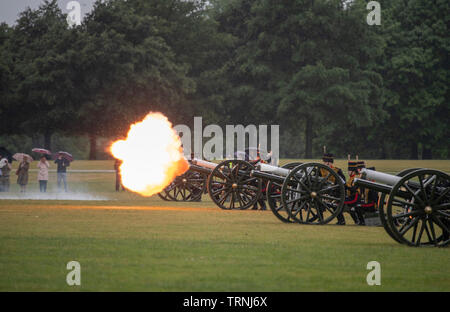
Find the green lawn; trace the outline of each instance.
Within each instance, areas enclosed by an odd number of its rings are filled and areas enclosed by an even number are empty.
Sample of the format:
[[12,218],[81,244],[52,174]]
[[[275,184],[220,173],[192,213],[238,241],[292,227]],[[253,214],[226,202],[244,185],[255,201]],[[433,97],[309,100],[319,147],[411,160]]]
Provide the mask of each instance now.
[[[88,195],[100,200],[18,200],[0,199],[0,291],[450,291],[450,248],[411,248],[396,243],[380,227],[363,227],[352,225],[351,221],[344,227],[332,225],[320,226],[304,226],[296,224],[283,224],[268,211],[221,211],[205,195],[202,203],[182,203],[164,202],[157,197],[145,198],[128,192],[114,193],[114,173],[72,173],[68,175],[72,198],[82,198]],[[450,172],[450,161],[369,161],[381,171],[394,172],[410,167],[430,167]],[[66,281],[66,265],[71,259],[81,263],[81,286],[67,286]],[[381,264],[381,286],[368,286],[366,282],[367,263],[374,260]],[[75,161],[72,169],[111,169],[113,163],[106,161]],[[29,192],[34,193],[38,189],[34,172],[30,176]],[[11,195],[20,197],[17,186],[13,182]],[[50,189],[55,185],[55,174],[51,174]],[[52,189],[47,196],[57,198],[57,193]]]

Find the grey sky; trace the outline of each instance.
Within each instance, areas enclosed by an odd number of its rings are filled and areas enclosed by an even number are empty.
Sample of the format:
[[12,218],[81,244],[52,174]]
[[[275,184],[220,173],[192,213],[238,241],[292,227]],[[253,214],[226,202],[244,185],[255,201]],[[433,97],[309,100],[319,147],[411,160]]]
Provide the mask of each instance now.
[[[18,17],[18,14],[28,7],[34,9],[38,8],[40,4],[44,3],[44,0],[0,0],[0,23],[5,22],[10,25],[14,24]],[[81,12],[82,16],[87,13],[91,10],[95,0],[77,0],[81,6]],[[63,13],[67,13],[69,12],[66,8],[67,4],[72,0],[58,0],[58,3]]]

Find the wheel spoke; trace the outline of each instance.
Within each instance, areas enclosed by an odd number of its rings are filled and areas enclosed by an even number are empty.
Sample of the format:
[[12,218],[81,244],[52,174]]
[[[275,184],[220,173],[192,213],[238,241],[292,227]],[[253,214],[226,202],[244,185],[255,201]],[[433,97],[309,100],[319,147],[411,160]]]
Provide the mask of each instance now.
[[334,185],[328,188],[321,190],[316,193],[320,194],[327,193],[328,191],[333,190],[340,187],[341,186],[337,184],[335,185]]
[[420,187],[423,195],[426,202],[428,201],[428,197],[426,193],[423,181],[423,176],[419,176]]
[[334,211],[327,205],[321,201],[319,200],[317,200],[322,206],[332,214],[335,212],[336,211]]
[[439,210],[437,210],[436,213],[446,218],[450,218],[450,214],[449,214],[446,212]]
[[425,204],[422,199],[418,196],[417,195],[407,184],[408,183],[404,183],[403,185],[413,196],[421,205],[425,206]]
[[450,232],[447,226],[437,217],[432,215],[432,218],[434,221],[443,231],[444,232],[450,233]]
[[300,197],[302,196],[299,197],[292,200],[287,201],[286,204],[287,205],[292,203],[297,202],[306,198],[307,197]]
[[330,200],[340,201],[340,198],[335,197],[327,195],[322,195],[318,197]]
[[425,225],[425,231],[427,235],[428,241],[429,242],[433,241],[433,240],[430,235],[430,232],[428,228],[427,221],[429,220],[425,219],[424,218],[423,222]]
[[233,189],[231,192],[230,207],[230,209],[234,209],[235,205],[235,192]]
[[418,224],[417,222],[414,226],[412,238],[411,242],[414,243],[415,243],[416,236]]
[[392,202],[393,204],[396,203],[394,204],[398,204],[402,205],[400,207],[406,206],[410,206],[413,207],[418,205],[415,203],[409,202],[402,199],[394,198]]
[[317,201],[313,201],[314,206],[316,209],[317,213],[319,217],[320,223],[323,223],[324,221],[322,212],[318,206],[317,203]]
[[440,202],[441,199],[450,191],[450,187],[449,187],[447,188],[446,189],[446,190],[440,194],[440,195],[437,199],[433,201],[432,205],[434,205]]
[[403,218],[411,216],[416,216],[420,214],[421,214],[421,212],[417,210],[416,210],[409,212],[405,213],[401,213],[391,217],[395,220],[399,218]]
[[226,190],[224,195],[222,195],[224,196],[220,198],[218,202],[219,202],[220,205],[223,205],[226,199],[230,193],[231,192],[230,190]]
[[238,193],[237,195],[236,193],[240,207],[241,208],[245,206],[243,203],[243,201],[242,201],[240,193]]
[[[420,217],[417,217],[412,220],[414,221],[411,221],[407,226],[406,223],[403,225],[401,229],[399,229],[399,232],[403,237],[405,233],[406,235],[406,232],[420,220]],[[406,225],[406,227],[404,226]]]
[[419,233],[416,243],[416,245],[419,245],[421,240],[422,235],[425,227],[425,220],[422,220],[422,225],[420,230]]
[[310,188],[303,183],[302,181],[297,178],[296,174],[293,175],[294,178],[297,182],[299,184],[304,188],[305,188],[307,192],[310,192]]
[[436,236],[434,228],[433,222],[430,217],[428,220],[430,228],[430,229],[432,236],[432,241],[433,241],[435,246],[437,245]]

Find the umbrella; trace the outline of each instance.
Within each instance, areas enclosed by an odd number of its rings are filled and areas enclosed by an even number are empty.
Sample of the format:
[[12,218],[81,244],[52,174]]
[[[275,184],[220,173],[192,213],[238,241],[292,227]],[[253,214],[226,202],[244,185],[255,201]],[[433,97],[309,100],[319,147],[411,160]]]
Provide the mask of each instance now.
[[60,156],[62,156],[62,157],[70,162],[74,161],[73,160],[73,156],[70,153],[62,151],[57,152],[59,153],[54,154],[54,157],[57,158]]
[[32,151],[33,152],[41,154],[51,155],[51,152],[49,150],[41,148],[33,148]]
[[33,159],[30,155],[23,153],[17,153],[13,155],[13,158],[18,161],[21,162],[22,162],[25,157],[25,159],[26,161],[30,163],[31,161],[32,163]]
[[6,148],[2,147],[0,147],[0,155],[3,157],[7,158],[9,163],[11,163],[13,160],[12,153],[7,150]]

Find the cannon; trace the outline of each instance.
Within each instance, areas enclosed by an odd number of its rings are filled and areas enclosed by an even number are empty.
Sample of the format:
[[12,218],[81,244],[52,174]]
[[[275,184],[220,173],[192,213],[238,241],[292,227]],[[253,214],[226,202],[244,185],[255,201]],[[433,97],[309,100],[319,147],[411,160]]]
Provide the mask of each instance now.
[[277,218],[284,222],[294,222],[304,224],[327,224],[341,213],[344,205],[345,197],[345,191],[344,182],[338,174],[331,168],[321,163],[308,163],[302,164],[296,163],[292,163],[281,167],[277,167],[265,164],[259,164],[256,169],[251,172],[251,176],[268,181],[266,189],[266,197],[271,210]]
[[238,209],[242,210],[247,209],[255,204],[261,195],[261,180],[250,176],[250,172],[255,168],[252,163],[242,160],[225,160],[218,164],[198,159],[193,159],[190,169],[198,172],[209,173],[207,183],[207,190],[211,199],[216,205],[222,209]]
[[182,175],[178,176],[164,191],[158,195],[165,200],[190,201],[198,200],[202,194],[207,192],[214,203],[222,209],[238,209],[242,210],[247,209],[255,204],[261,195],[261,180],[249,176],[254,167],[250,162],[239,160],[226,160],[218,164],[200,159],[192,159],[189,163],[189,170]]
[[435,246],[439,247],[448,246],[449,242],[450,210],[450,176],[443,172],[431,169],[414,168],[405,170],[395,175],[383,173],[368,169],[362,169],[361,178],[355,179],[355,186],[371,189],[381,193],[378,205],[378,214],[386,232],[397,242],[411,246]]
[[202,173],[189,170],[181,175],[176,177],[163,191],[158,194],[161,199],[168,201],[200,201],[201,198],[206,189],[206,185],[207,175]]

